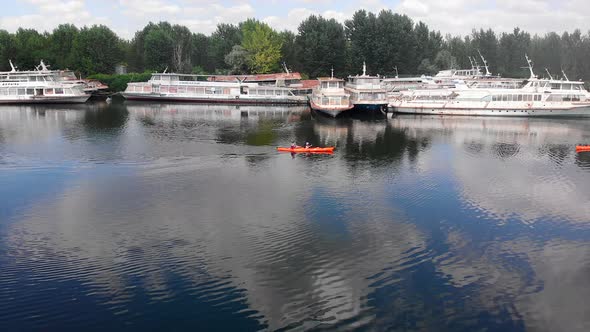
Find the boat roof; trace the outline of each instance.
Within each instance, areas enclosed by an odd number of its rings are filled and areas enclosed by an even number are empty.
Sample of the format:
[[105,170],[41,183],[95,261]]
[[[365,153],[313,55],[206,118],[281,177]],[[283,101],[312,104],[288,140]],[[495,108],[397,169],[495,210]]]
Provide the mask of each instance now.
[[7,75],[12,76],[53,76],[53,72],[30,71],[6,71],[4,72],[0,72],[0,75],[5,76]]
[[344,82],[344,80],[339,78],[329,77],[318,77],[317,80],[320,81],[339,81]]
[[310,89],[315,87],[319,85],[319,81],[317,80],[302,80],[299,82],[301,85],[301,89]]
[[245,81],[256,82],[272,81],[283,80],[301,80],[301,74],[297,72],[292,72],[288,73],[277,73],[265,74],[243,75],[209,75],[208,81],[234,81],[238,79]]
[[380,76],[362,75],[357,75],[353,76],[351,75],[347,77],[350,79],[379,79],[380,81],[381,77]]
[[406,82],[425,81],[430,80],[433,78],[432,77],[422,75],[424,76],[406,77],[401,77],[385,78],[381,81],[388,82]]

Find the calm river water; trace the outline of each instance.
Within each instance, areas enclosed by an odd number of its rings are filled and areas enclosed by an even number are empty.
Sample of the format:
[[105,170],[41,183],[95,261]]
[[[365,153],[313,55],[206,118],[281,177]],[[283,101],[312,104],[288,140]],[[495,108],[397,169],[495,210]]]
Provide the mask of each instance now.
[[[305,107],[243,107],[158,104],[93,104],[78,106],[0,107],[0,331],[303,330],[489,331],[590,331],[590,153],[575,154],[575,143],[590,143],[590,120],[568,120],[403,116],[367,119],[357,118],[329,119],[312,113]],[[334,155],[294,155],[276,152],[274,148],[292,142],[337,146]]]

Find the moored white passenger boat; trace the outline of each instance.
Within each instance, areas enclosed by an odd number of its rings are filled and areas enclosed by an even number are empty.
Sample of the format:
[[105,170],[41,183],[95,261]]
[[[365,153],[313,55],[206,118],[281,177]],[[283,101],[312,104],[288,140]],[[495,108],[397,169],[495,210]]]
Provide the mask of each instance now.
[[515,116],[558,116],[581,117],[590,116],[590,94],[585,88],[582,82],[576,82],[567,80],[539,79],[534,75],[531,62],[527,56],[531,77],[523,87],[517,89],[503,88],[483,88],[475,89],[464,86],[459,88],[440,90],[420,90],[412,91],[390,102],[390,106],[398,113],[425,114],[454,115]]
[[344,80],[336,78],[334,78],[332,73],[332,76],[328,78],[326,77],[318,78],[319,84],[316,88],[313,89],[310,99],[310,105],[312,109],[329,115],[335,117],[345,111],[352,109],[353,106],[350,100],[350,95],[345,92],[344,87]]
[[0,72],[0,104],[61,103],[83,103],[87,101],[90,96],[84,93],[82,85],[76,84],[65,84],[57,80],[54,74],[50,72],[34,71],[17,71],[11,62],[12,71],[6,72]]
[[207,76],[169,73],[154,73],[148,82],[129,83],[126,90],[122,94],[127,100],[149,100],[183,102],[204,103],[253,104],[307,104],[307,96],[299,95],[294,95],[289,87],[284,87],[265,85],[261,85],[257,83],[243,83],[238,80],[235,82],[201,81],[199,79]]
[[387,98],[387,92],[381,85],[381,78],[378,76],[371,76],[366,74],[366,66],[363,62],[363,75],[349,76],[344,88],[346,92],[350,94],[350,98],[355,110],[364,111],[375,111],[386,112],[388,103]]
[[55,80],[69,86],[74,85],[81,85],[85,93],[93,95],[106,94],[109,87],[98,80],[78,78],[72,70],[50,70],[43,60],[41,60],[39,65],[36,67],[37,71],[45,73],[51,73],[55,76]]
[[452,115],[477,115],[500,116],[590,116],[590,102],[582,99],[584,95],[577,95],[552,92],[546,90],[537,92],[524,90],[506,89],[482,90],[466,90],[454,92],[449,95],[441,95],[429,98],[419,98],[425,95],[417,95],[409,100],[402,100],[394,105],[394,111],[399,113]]

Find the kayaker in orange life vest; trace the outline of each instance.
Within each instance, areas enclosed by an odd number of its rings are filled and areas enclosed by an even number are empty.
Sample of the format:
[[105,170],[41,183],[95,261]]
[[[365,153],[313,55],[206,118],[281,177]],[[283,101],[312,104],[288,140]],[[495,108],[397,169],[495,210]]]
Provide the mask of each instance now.
[[312,145],[308,142],[306,142],[305,147],[307,149],[312,147]]
[[295,142],[292,142],[290,148],[292,149],[296,149],[298,147]]

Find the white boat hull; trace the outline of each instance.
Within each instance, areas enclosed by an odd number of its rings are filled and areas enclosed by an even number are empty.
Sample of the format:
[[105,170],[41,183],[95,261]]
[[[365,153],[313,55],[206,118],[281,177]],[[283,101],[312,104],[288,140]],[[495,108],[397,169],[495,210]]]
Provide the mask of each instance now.
[[581,106],[570,108],[532,108],[522,109],[518,108],[510,109],[464,108],[425,107],[405,106],[397,106],[393,107],[393,111],[397,113],[410,114],[450,115],[481,116],[493,116],[538,117],[590,117],[590,105],[586,106]]
[[67,96],[30,96],[18,98],[0,98],[0,104],[60,104],[65,103],[85,103],[90,97],[90,95],[83,94],[85,95]]
[[349,110],[353,108],[353,106],[352,105],[346,106],[339,106],[341,107],[335,106],[323,105],[319,105],[310,100],[310,105],[313,110],[326,114],[332,117],[336,117],[341,114],[341,113]]

